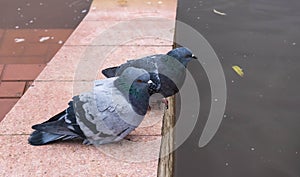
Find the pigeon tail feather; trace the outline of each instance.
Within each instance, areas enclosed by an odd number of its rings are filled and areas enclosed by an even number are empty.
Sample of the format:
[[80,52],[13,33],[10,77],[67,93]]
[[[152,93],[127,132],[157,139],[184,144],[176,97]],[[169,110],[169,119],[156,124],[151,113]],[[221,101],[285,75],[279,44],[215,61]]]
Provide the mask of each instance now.
[[109,67],[111,68],[107,68],[103,70],[102,69],[102,73],[105,77],[109,78],[117,76],[116,75],[117,69],[120,67]]
[[65,140],[77,138],[82,138],[84,139],[85,137],[83,133],[76,122],[75,114],[73,108],[73,103],[69,101],[69,107],[65,110],[54,116],[48,120],[40,124],[34,125],[31,127],[36,130],[31,134],[28,140],[29,144],[34,145],[42,145],[50,143],[59,140]]
[[40,130],[35,130],[30,136],[28,140],[29,144],[37,146],[42,145],[48,144],[64,138],[66,136],[62,135],[55,134],[39,131]]

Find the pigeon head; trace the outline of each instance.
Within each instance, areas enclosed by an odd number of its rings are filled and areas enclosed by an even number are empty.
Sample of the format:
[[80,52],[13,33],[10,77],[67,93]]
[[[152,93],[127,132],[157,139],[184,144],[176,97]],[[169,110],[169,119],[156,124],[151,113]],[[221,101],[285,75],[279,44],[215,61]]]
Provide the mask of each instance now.
[[129,67],[124,70],[124,71],[114,82],[114,84],[124,95],[128,100],[132,106],[135,112],[140,115],[144,115],[146,114],[149,102],[149,98],[156,88],[156,84],[152,81],[150,75],[146,70],[133,67]]
[[174,49],[168,52],[167,55],[175,58],[176,59],[186,67],[189,61],[194,60],[192,59],[197,59],[197,58],[192,52],[192,51],[185,47],[180,47],[175,49]]
[[148,63],[147,67],[148,72],[145,70],[140,68],[134,67],[129,67],[124,70],[120,77],[120,79],[121,79],[127,83],[131,83],[136,86],[144,86],[145,83],[149,84],[147,85],[149,93],[151,94],[155,93],[159,91],[161,85],[157,67],[157,64],[155,63],[149,62],[151,63]]
[[[129,83],[133,82],[132,83],[129,94],[137,95],[136,93],[137,90],[142,89],[147,89],[147,92],[151,95],[159,91],[160,87],[160,78],[159,78],[157,69],[152,71],[153,72],[147,72],[146,70],[132,67],[128,67],[132,69],[129,70],[129,72],[133,72],[131,74],[132,77],[133,75],[135,79],[133,81],[131,80],[134,78],[126,79],[130,82]],[[139,91],[140,93],[146,91],[144,90],[143,91]],[[127,68],[124,72],[129,69]],[[125,74],[126,76],[126,73]]]

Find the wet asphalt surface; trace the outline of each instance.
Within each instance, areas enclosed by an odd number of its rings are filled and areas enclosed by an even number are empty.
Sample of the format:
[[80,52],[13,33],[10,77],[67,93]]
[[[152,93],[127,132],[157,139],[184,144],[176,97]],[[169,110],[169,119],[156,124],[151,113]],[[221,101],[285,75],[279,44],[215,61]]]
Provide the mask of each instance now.
[[[207,120],[212,98],[209,81],[201,63],[193,60],[188,68],[197,84],[200,97],[200,110],[197,123],[192,133],[188,138],[175,152],[175,177],[185,176],[224,177],[234,177],[238,176],[249,177],[259,176],[286,177],[300,176],[300,93],[300,10],[300,2],[295,0],[259,0],[249,1],[239,0],[235,1],[223,0],[204,1],[188,0],[178,0],[177,20],[186,23],[201,33],[214,49],[223,68],[226,80],[227,92],[227,102],[223,120],[217,132],[211,141],[204,148],[199,148],[198,143],[201,134]],[[232,68],[235,64],[244,70],[244,77],[239,76]],[[177,96],[177,118],[180,111],[180,96]],[[213,8],[228,15],[224,16],[214,13]],[[176,30],[177,36],[185,32]],[[195,103],[191,100],[189,104],[191,108]]]

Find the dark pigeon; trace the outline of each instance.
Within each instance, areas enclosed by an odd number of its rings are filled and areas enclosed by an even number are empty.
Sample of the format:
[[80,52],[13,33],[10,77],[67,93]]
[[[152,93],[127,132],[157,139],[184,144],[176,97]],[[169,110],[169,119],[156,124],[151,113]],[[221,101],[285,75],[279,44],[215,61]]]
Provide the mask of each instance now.
[[151,78],[156,85],[159,85],[160,81],[160,89],[156,92],[161,94],[164,97],[168,97],[173,95],[177,93],[182,86],[184,82],[186,74],[186,68],[188,63],[193,59],[197,59],[189,49],[185,47],[182,47],[171,50],[166,54],[160,54],[148,56],[143,58],[134,60],[130,60],[123,64],[122,65],[104,69],[102,72],[108,78],[117,76],[121,74],[126,68],[131,67],[142,68],[151,73],[154,73],[148,69],[149,63],[153,63],[157,64],[159,75],[159,79]]

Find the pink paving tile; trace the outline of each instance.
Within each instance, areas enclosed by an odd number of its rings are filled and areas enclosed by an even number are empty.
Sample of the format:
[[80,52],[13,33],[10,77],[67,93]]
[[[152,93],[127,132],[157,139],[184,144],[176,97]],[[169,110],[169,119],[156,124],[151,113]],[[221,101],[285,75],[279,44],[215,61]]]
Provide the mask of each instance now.
[[0,113],[0,122],[2,121],[5,116],[17,102],[20,99],[16,98],[11,98],[13,99],[0,99],[0,106],[1,104]]
[[122,140],[121,142],[108,144],[104,146],[101,146],[101,145],[97,147],[101,152],[108,155],[117,160],[123,161],[138,162],[146,162],[154,160],[158,160],[161,140],[161,136],[128,136],[129,140]]
[[3,72],[2,80],[34,80],[44,68],[45,66],[45,64],[7,64]]
[[152,18],[146,18],[142,20],[120,21],[107,22],[109,21],[83,21],[77,28],[66,43],[66,45],[173,45],[173,35],[174,21],[164,19]]
[[85,46],[63,46],[47,65],[47,67],[41,73],[37,78],[36,80],[69,80],[69,81],[73,80],[76,75],[76,69],[79,62],[84,60],[83,57],[83,53],[85,53],[87,47]]
[[[140,142],[131,143],[123,142],[115,144],[107,145],[97,148],[93,146],[86,146],[82,145],[77,142],[63,143],[36,147],[28,145],[27,142],[28,135],[13,135],[9,136],[0,136],[0,142],[6,146],[0,146],[0,176],[82,176],[107,176],[111,177],[122,176],[130,176],[134,177],[147,176],[156,176],[157,174],[158,154],[159,144],[151,142],[153,144]],[[121,159],[126,157],[126,159]]]
[[91,45],[96,37],[99,36],[107,30],[108,30],[113,26],[117,24],[119,22],[103,21],[82,21],[78,26],[73,33],[66,42],[66,45]]
[[150,55],[161,53],[166,53],[171,50],[171,46],[158,47],[154,46],[63,46],[61,49],[48,64],[47,66],[39,76],[36,80],[74,80],[78,81],[87,80],[93,80],[104,77],[101,73],[101,69],[112,66],[118,65],[130,59],[134,59]]
[[25,82],[0,82],[0,97],[21,97],[24,91],[25,87]]
[[151,0],[144,1],[138,0],[124,1],[126,3],[121,3],[117,1],[96,1],[92,3],[91,9],[89,13],[85,18],[85,20],[103,20],[107,21],[116,20],[128,20],[137,18],[153,16],[154,17],[159,17],[164,18],[175,19],[176,7],[177,1],[173,0],[165,0],[161,1]]

